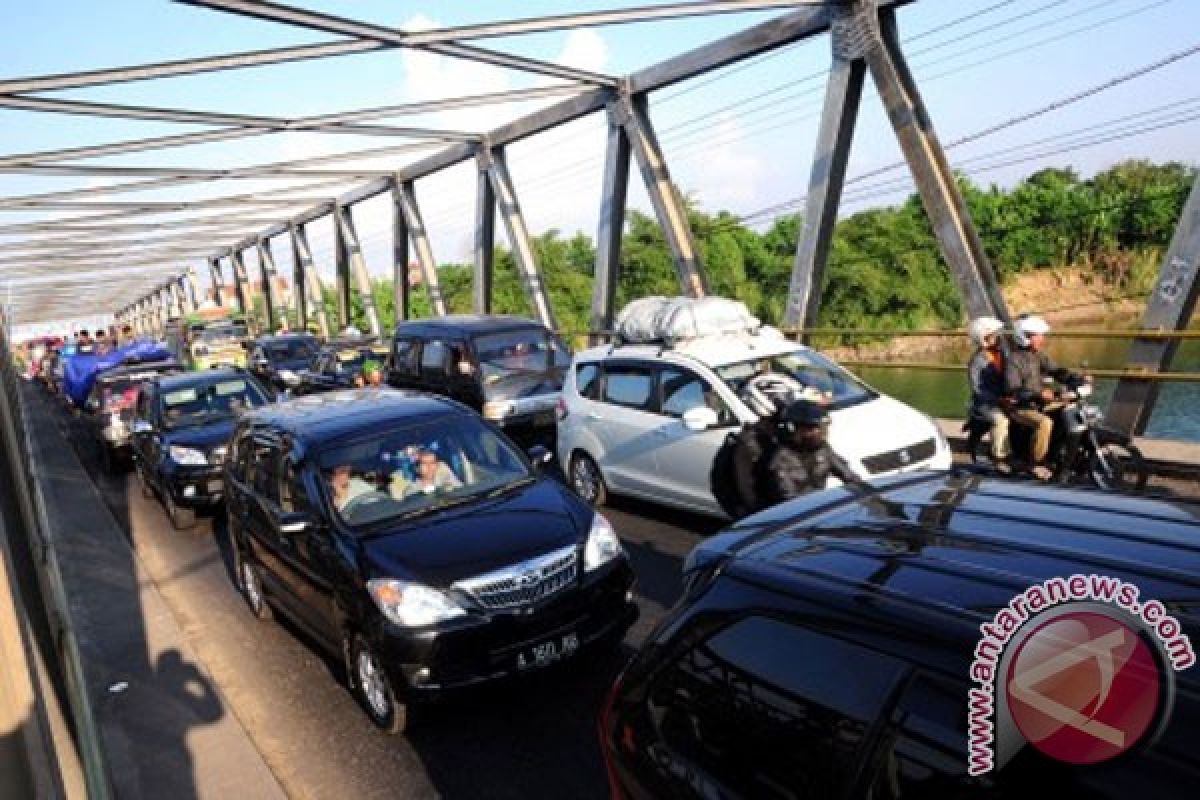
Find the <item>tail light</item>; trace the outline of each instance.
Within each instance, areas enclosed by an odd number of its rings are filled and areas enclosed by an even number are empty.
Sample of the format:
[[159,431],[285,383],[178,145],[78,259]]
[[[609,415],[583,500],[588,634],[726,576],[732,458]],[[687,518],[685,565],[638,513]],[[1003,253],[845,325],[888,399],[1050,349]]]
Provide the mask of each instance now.
[[560,396],[557,400],[555,410],[557,420],[561,422],[563,420],[568,416],[568,408],[564,399]]
[[616,701],[621,689],[624,673],[621,673],[616,679],[602,707],[598,721],[598,729],[601,751],[603,756],[609,787],[611,800],[625,800],[616,769],[613,752],[610,743],[609,735],[612,728],[612,714]]

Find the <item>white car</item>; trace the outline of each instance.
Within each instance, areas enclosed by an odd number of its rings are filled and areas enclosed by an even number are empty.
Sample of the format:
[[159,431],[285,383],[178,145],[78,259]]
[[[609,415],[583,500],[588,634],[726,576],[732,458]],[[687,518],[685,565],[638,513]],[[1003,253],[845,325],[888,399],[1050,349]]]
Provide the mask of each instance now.
[[573,489],[591,503],[603,503],[607,494],[620,494],[714,516],[725,516],[710,489],[710,474],[716,453],[729,433],[757,419],[738,394],[747,381],[765,371],[787,375],[804,385],[831,394],[829,440],[832,447],[864,479],[917,469],[949,469],[952,459],[948,444],[931,417],[872,389],[832,361],[813,350],[774,334],[699,337],[670,347],[643,344],[599,347],[577,353],[564,381],[558,413],[558,456]]

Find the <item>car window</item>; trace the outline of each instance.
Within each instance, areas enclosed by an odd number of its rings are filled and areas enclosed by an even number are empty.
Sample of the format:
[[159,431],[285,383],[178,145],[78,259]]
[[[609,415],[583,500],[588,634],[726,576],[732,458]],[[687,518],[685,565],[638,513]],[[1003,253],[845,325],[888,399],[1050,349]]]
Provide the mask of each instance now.
[[243,434],[238,441],[234,456],[236,473],[239,479],[244,482],[247,487],[253,487],[255,475],[255,453],[253,443],[253,436],[249,434]]
[[279,502],[281,510],[286,513],[309,510],[312,506],[303,483],[303,472],[290,457],[285,457],[282,461],[279,477]]
[[772,618],[751,615],[681,653],[655,678],[648,700],[650,717],[657,719],[662,742],[649,744],[650,760],[661,762],[676,781],[679,775],[697,775],[712,783],[712,796],[721,795],[721,786],[750,798],[847,797],[868,741],[868,731],[885,709],[889,697],[908,669],[902,662],[856,645]]
[[603,392],[603,398],[605,402],[641,410],[653,410],[655,382],[653,369],[649,367],[624,365],[612,365],[606,368]]
[[802,350],[730,364],[716,369],[717,375],[736,393],[740,392],[751,377],[769,372],[789,376],[803,387],[815,389],[829,396],[829,409],[836,410],[872,400],[878,395],[854,376],[831,360],[813,350]]
[[174,387],[161,393],[159,404],[166,429],[173,429],[204,424],[217,420],[232,417],[252,408],[265,405],[268,399],[256,382],[244,376],[235,375],[189,385]]
[[418,349],[416,340],[404,338],[398,338],[394,344],[392,357],[394,369],[401,374],[410,375],[415,374],[416,370]]
[[681,368],[672,367],[660,369],[659,380],[661,397],[660,408],[662,414],[678,418],[693,408],[709,408],[717,413],[719,423],[726,424],[733,421],[733,416],[725,404],[708,383],[704,379],[692,372]]
[[422,348],[420,361],[422,373],[444,374],[449,352],[449,348],[445,342],[438,340],[425,341]]
[[564,368],[569,365],[571,357],[570,350],[565,343],[542,328],[532,327],[517,330],[481,335],[474,339],[474,345],[485,385],[534,373],[541,373],[553,368]]
[[254,490],[259,499],[275,503],[279,501],[278,483],[279,479],[279,449],[274,443],[258,439],[252,441],[253,481]]
[[576,369],[576,384],[578,392],[581,396],[594,400],[596,399],[599,382],[600,370],[599,365],[594,363],[580,364]]

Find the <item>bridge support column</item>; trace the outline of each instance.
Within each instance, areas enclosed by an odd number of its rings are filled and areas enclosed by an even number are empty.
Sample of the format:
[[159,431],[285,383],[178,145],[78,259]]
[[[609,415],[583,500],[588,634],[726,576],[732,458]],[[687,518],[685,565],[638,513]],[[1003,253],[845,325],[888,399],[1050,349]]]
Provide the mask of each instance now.
[[208,262],[213,291],[213,301],[216,306],[221,307],[226,307],[226,302],[224,287],[224,280],[219,258],[209,258]]
[[309,317],[307,291],[302,265],[298,256],[295,238],[295,226],[289,226],[289,240],[291,244],[292,260],[292,309],[295,314],[299,330],[307,332]]
[[[1192,189],[1164,260],[1158,279],[1147,303],[1141,326],[1146,331],[1182,331],[1188,327],[1200,296],[1200,177]],[[1143,434],[1157,402],[1161,386],[1161,382],[1124,378],[1117,385],[1106,415],[1106,421],[1110,426],[1130,434]],[[1139,339],[1131,342],[1126,367],[1151,372],[1169,371],[1180,343],[1179,339]]]
[[445,302],[440,287],[436,264],[427,231],[423,222],[415,194],[415,189],[412,181],[403,181],[398,187],[396,196],[400,204],[422,273],[423,280],[429,295],[432,310],[435,316],[445,316],[447,312]]
[[381,335],[381,326],[378,311],[375,304],[369,274],[352,215],[352,209],[344,206],[334,206],[335,222],[341,234],[342,244],[345,249],[349,269],[357,286],[370,333],[374,336]]
[[485,146],[480,149],[478,157],[482,169],[486,169],[490,185],[503,221],[522,284],[536,319],[543,325],[552,330],[557,328],[556,322],[546,289],[543,276],[537,263],[529,234],[507,164],[504,149]]
[[473,309],[476,314],[491,314],[493,309],[494,279],[494,253],[496,197],[488,170],[483,162],[479,162],[479,169],[477,174],[476,211],[474,239]]
[[392,193],[393,227],[393,292],[394,318],[396,323],[410,319],[409,262],[409,233],[400,198],[399,187],[393,183]]
[[[331,336],[331,328],[324,302],[323,287],[313,261],[305,226],[301,225],[297,226],[293,225],[290,230],[294,261],[299,280],[298,287],[303,291],[314,308],[321,336],[327,339]],[[304,324],[308,325],[306,316]]]
[[201,303],[196,274],[194,268],[189,266],[182,277],[185,295],[186,313],[192,313],[199,309]]
[[274,283],[277,272],[269,239],[259,238],[256,245],[256,249],[259,262],[259,269],[262,286],[262,296],[264,300],[266,334],[272,334],[277,330],[275,288]]
[[915,82],[901,50],[893,9],[878,10],[875,0],[856,0],[837,10],[831,27],[834,60],[811,178],[803,234],[799,242],[785,316],[785,324],[809,327],[816,323],[823,277],[841,193],[864,69],[869,70],[911,172],[942,253],[957,284],[968,317],[993,316],[1011,322],[1000,288]]
[[687,210],[683,199],[672,182],[664,156],[649,116],[647,99],[644,94],[632,95],[623,90],[616,104],[616,112],[637,160],[642,177],[667,243],[671,251],[684,295],[692,297],[704,297],[708,292],[707,280],[687,217]]
[[338,323],[339,332],[352,324],[353,313],[350,288],[350,274],[349,253],[343,227],[339,222],[342,212],[342,206],[335,205],[333,209],[333,222],[335,246],[335,292],[337,301]]
[[238,307],[240,313],[249,317],[251,309],[248,303],[249,295],[248,278],[243,253],[239,250],[232,250],[230,256],[235,287],[235,294]]
[[603,342],[604,338],[599,332],[613,330],[622,237],[626,207],[630,157],[629,139],[619,121],[619,115],[614,105],[608,107],[608,135],[597,240],[597,251],[594,275],[590,325],[591,332],[590,343],[595,346]]

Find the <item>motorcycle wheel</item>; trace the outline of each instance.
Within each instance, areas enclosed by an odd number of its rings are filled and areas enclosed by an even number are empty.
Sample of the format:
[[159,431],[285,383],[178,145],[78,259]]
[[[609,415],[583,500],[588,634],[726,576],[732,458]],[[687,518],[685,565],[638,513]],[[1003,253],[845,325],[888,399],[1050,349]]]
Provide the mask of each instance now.
[[1148,481],[1148,472],[1142,453],[1135,445],[1112,441],[1101,441],[1089,455],[1088,466],[1089,477],[1097,487],[1109,491],[1141,491]]

